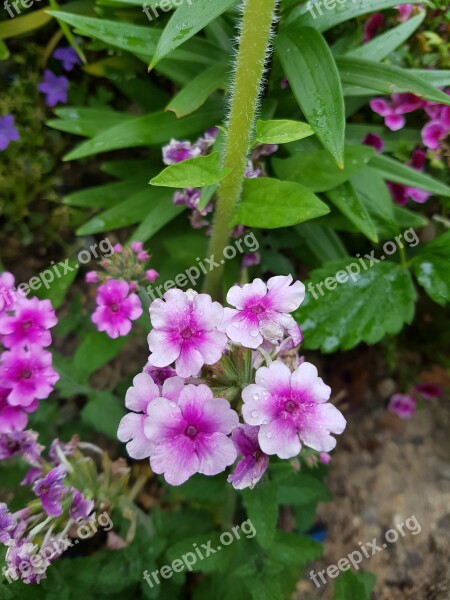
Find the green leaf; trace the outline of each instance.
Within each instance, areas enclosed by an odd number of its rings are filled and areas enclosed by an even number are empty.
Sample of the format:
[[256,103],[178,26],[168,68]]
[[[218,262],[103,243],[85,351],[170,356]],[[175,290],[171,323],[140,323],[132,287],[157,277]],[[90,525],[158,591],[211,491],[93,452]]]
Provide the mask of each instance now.
[[402,44],[414,33],[422,23],[426,15],[426,11],[423,11],[399,25],[378,36],[366,43],[345,53],[345,56],[350,57],[370,60],[375,61],[381,61]]
[[359,197],[374,221],[388,228],[392,235],[399,232],[399,228],[394,213],[394,204],[389,189],[378,172],[370,167],[366,167],[352,177],[351,183]]
[[339,236],[333,228],[322,226],[315,222],[308,222],[296,226],[295,229],[310,251],[321,263],[324,263],[348,257],[348,253]]
[[[50,299],[54,308],[57,309],[63,304],[65,297],[78,272],[79,267],[79,263],[74,260],[63,261],[64,265],[57,264],[45,270],[41,275],[48,273],[41,281],[40,287],[35,294],[39,299]],[[50,274],[54,277],[53,281],[50,281]],[[46,278],[48,282],[46,286],[44,282]],[[39,278],[30,278],[30,285],[33,279]]]
[[73,160],[113,150],[151,145],[159,146],[165,143],[173,136],[178,139],[197,134],[207,127],[215,125],[221,118],[221,104],[216,102],[208,102],[202,109],[178,120],[174,114],[162,111],[131,119],[126,122],[104,130],[93,138],[79,145],[65,156],[63,160]]
[[3,40],[30,32],[35,30],[50,22],[53,19],[47,13],[45,8],[39,9],[22,16],[14,16],[14,18],[8,18],[6,21],[0,22],[0,40]]
[[111,339],[103,333],[94,331],[84,336],[73,357],[73,365],[77,372],[84,375],[85,381],[94,372],[117,356],[121,351],[125,344],[127,338],[125,337],[115,339]]
[[0,60],[6,60],[10,55],[9,49],[8,48],[4,42],[0,39]]
[[290,505],[299,506],[311,503],[316,503],[320,501],[326,502],[331,500],[331,496],[325,485],[315,477],[303,473],[285,482],[281,482],[278,489],[278,502],[282,505]]
[[373,575],[371,581],[361,576],[372,574],[357,574],[349,570],[347,570],[340,575],[336,582],[333,600],[370,600],[371,592],[371,586],[373,589]]
[[405,185],[419,188],[430,192],[439,195],[450,197],[450,187],[431,177],[397,161],[385,155],[376,154],[370,161],[370,167],[376,170],[386,181],[391,181]]
[[412,93],[419,97],[446,105],[450,105],[450,97],[446,94],[420,78],[411,74],[408,70],[390,65],[382,64],[369,60],[364,60],[356,58],[338,57],[336,61],[341,79],[343,84],[352,85],[368,88],[383,94],[389,94],[401,92],[405,92]]
[[76,135],[87,137],[92,137],[102,132],[115,126],[134,119],[132,116],[122,112],[118,112],[108,109],[101,109],[85,107],[66,107],[54,109],[58,119],[48,120],[47,125],[55,129]]
[[306,123],[290,120],[283,120],[269,120],[267,121],[257,120],[256,127],[255,141],[262,144],[283,144],[299,140],[314,135],[312,128]]
[[345,109],[341,83],[338,71],[332,54],[327,43],[317,30],[308,27],[282,31],[277,40],[278,54],[284,70],[296,99],[303,113],[322,144],[335,160],[340,168],[344,168]]
[[252,227],[270,229],[294,225],[327,214],[329,209],[311,190],[301,184],[269,178],[252,178],[244,180],[241,202],[234,213],[230,226],[240,224]]
[[115,396],[110,392],[93,390],[89,395],[89,402],[82,408],[81,415],[83,421],[91,426],[96,430],[115,440],[117,437],[117,432],[120,421],[125,414],[122,400]]
[[[413,319],[417,295],[409,271],[397,264],[381,260],[370,267],[372,260],[356,259],[352,262],[347,260],[327,264],[323,267],[312,272],[310,280],[306,283],[308,292],[305,301],[295,315],[304,335],[304,347],[310,349],[320,349],[324,352],[333,352],[339,349],[347,350],[362,342],[374,345],[386,335],[397,334],[406,323],[410,323]],[[336,280],[337,276],[344,283],[340,283]]]
[[259,483],[254,489],[247,489],[242,491],[243,502],[247,512],[248,517],[252,523],[256,531],[255,540],[264,548],[270,548],[275,537],[278,514],[277,490],[275,485],[268,482]]
[[220,88],[225,88],[227,76],[227,63],[219,62],[212,65],[204,70],[177,93],[168,105],[166,110],[174,112],[178,118],[185,116],[200,108],[211,94]]
[[287,159],[272,158],[272,163],[275,173],[280,179],[298,182],[316,192],[324,192],[343,184],[366,165],[375,153],[374,149],[368,146],[358,146],[346,145],[344,155],[345,168],[341,171],[326,151],[320,150],[305,152],[300,152]]
[[220,156],[218,151],[206,156],[200,156],[182,161],[169,166],[150,181],[150,185],[174,188],[201,188],[217,184],[221,181],[228,175],[230,171],[225,169],[220,169]]
[[271,549],[271,558],[276,561],[284,565],[288,564],[301,565],[305,565],[309,562],[319,559],[323,553],[323,546],[319,543],[306,536],[300,536],[295,534],[282,531],[277,531],[274,543]]
[[367,209],[355,189],[349,181],[337,188],[329,191],[326,195],[329,199],[356,227],[360,231],[370,240],[374,242],[378,242],[378,237],[375,225],[372,220]]
[[[166,554],[169,566],[175,560],[179,560],[188,553],[192,553],[193,557],[188,557],[193,561],[195,557],[195,564],[192,565],[191,570],[207,573],[218,571],[223,571],[227,567],[233,551],[230,546],[222,547],[219,537],[221,535],[215,531],[200,534],[184,539],[176,543],[167,549]],[[216,552],[210,552],[209,557],[207,551],[202,548],[202,545],[208,545],[209,542],[209,548]],[[203,560],[197,555],[196,556],[195,543],[203,557]],[[185,566],[184,572],[189,572]],[[240,543],[236,539],[234,543]]]
[[424,288],[430,297],[437,303],[443,306],[450,300],[450,232],[449,230],[425,246],[414,258],[412,262],[415,275],[419,282]]
[[90,188],[86,188],[68,195],[63,198],[63,203],[70,206],[93,208],[110,208],[122,202],[125,197],[134,195],[139,191],[145,189],[146,182],[131,180],[103,185]]
[[[394,0],[360,0],[354,1],[349,0],[345,3],[337,1],[328,5],[333,8],[329,10],[324,9],[322,4],[322,10],[314,10],[314,2],[312,3],[313,11],[308,10],[310,5],[306,3],[293,10],[286,21],[284,26],[289,26],[293,24],[300,26],[311,26],[323,32],[339,24],[353,19],[359,16],[379,11],[399,5],[408,3],[403,0],[398,1]],[[411,4],[420,4],[422,0],[413,0]]]
[[211,0],[185,0],[177,9],[170,19],[163,32],[159,40],[152,59],[149,69],[154,68],[156,64],[197,33],[212,21],[232,6],[236,0],[216,0],[212,3]]
[[131,240],[136,240],[146,242],[154,235],[186,209],[186,206],[180,205],[176,205],[164,195],[164,199],[159,200],[148,209],[147,215],[132,235]]

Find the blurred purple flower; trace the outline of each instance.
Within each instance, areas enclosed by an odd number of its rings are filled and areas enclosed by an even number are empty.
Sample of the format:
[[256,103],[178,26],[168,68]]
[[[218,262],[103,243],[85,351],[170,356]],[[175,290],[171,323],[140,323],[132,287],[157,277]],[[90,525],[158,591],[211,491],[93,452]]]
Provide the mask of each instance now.
[[14,141],[18,141],[20,136],[15,126],[14,118],[10,113],[0,118],[0,151],[4,150],[8,147],[10,142]]
[[87,519],[93,510],[94,508],[94,502],[87,499],[78,489],[72,488],[72,493],[73,499],[72,504],[69,510],[69,517],[75,521]]
[[66,71],[72,71],[75,65],[82,64],[80,59],[75,51],[71,45],[67,47],[61,47],[55,50],[53,57],[58,60],[62,62],[63,69]]
[[33,431],[29,430],[27,431],[13,431],[5,433],[0,433],[0,460],[15,457],[21,457],[31,464],[35,464],[39,462],[41,453],[44,448],[37,441],[38,434]]
[[11,534],[16,526],[17,525],[17,521],[9,511],[7,505],[4,503],[0,503],[0,543],[7,545],[12,538]]
[[442,389],[439,385],[435,384],[429,384],[425,383],[423,384],[419,384],[413,387],[413,391],[419,394],[426,400],[432,400],[441,397],[442,393]]
[[69,82],[67,78],[63,76],[57,76],[51,70],[46,69],[44,72],[44,78],[38,85],[38,90],[46,96],[46,102],[47,106],[52,107],[60,103],[64,104],[67,103],[68,95]]
[[392,100],[390,101],[383,98],[375,98],[370,101],[370,108],[385,119],[385,124],[390,130],[395,131],[402,129],[406,122],[404,114],[415,111],[425,105],[423,100],[410,93],[397,93],[392,95]]
[[377,151],[375,152],[380,153],[383,151],[384,147],[384,141],[381,137],[377,135],[372,133],[368,133],[361,142],[365,145],[367,145],[373,147]]
[[239,456],[244,457],[237,464],[233,474],[229,475],[227,481],[232,484],[235,489],[253,488],[261,478],[268,467],[269,463],[269,456],[262,452],[258,439],[259,427],[243,424],[235,428],[232,432],[232,439]]
[[62,501],[68,493],[68,488],[62,483],[67,473],[65,468],[60,465],[51,470],[45,477],[37,480],[33,487],[33,491],[41,500],[42,506],[48,515],[52,517],[59,517],[63,512]]
[[416,410],[416,402],[414,398],[410,395],[404,394],[394,394],[391,398],[389,403],[388,410],[403,419],[407,419],[411,417],[415,414]]
[[382,13],[375,13],[367,20],[364,26],[364,34],[363,41],[366,43],[374,38],[381,30],[383,26],[384,22],[384,18]]
[[438,117],[426,124],[422,130],[422,140],[425,146],[433,150],[439,150],[440,146],[440,142],[450,134],[450,106],[442,106]]
[[414,8],[414,4],[406,4],[393,7],[399,11],[399,18],[398,18],[400,22],[404,22],[410,18],[413,12]]
[[[421,189],[388,181],[387,184],[394,200],[397,204],[402,205],[406,204],[410,199],[418,203],[425,203],[432,194]],[[414,149],[411,160],[406,164],[416,170],[421,172],[424,168],[426,160],[426,152],[420,149]]]
[[257,252],[253,252],[255,253],[249,253],[245,255],[244,256],[241,264],[242,268],[246,268],[260,264],[261,260],[261,255]]

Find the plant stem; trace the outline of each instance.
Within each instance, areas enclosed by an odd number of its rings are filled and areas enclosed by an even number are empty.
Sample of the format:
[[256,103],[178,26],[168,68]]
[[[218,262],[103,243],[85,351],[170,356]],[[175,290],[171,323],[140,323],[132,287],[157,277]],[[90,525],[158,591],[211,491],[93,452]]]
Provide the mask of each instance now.
[[[230,230],[229,223],[235,208],[240,198],[244,178],[263,76],[267,57],[270,47],[271,30],[275,15],[277,0],[244,0],[239,47],[236,60],[234,82],[232,88],[227,136],[223,153],[223,167],[230,170],[230,174],[223,180],[219,189],[215,209],[215,214],[210,245],[210,255],[214,255],[219,264],[223,257],[223,252],[229,241]],[[216,298],[221,299],[221,284],[224,266],[222,265],[212,270],[206,277],[205,290]]]

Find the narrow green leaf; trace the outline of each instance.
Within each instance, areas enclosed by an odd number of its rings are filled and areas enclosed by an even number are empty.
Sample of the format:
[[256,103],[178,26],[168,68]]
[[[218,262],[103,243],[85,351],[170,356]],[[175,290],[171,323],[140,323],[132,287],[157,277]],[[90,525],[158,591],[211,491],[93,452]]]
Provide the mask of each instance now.
[[211,94],[220,88],[225,88],[228,64],[221,62],[212,65],[203,71],[196,77],[192,80],[179,92],[175,96],[168,105],[166,110],[174,112],[178,118],[185,116],[200,108]]
[[397,161],[385,155],[376,154],[370,161],[370,166],[379,172],[382,177],[387,181],[391,181],[405,185],[419,188],[430,192],[439,195],[450,197],[450,187],[431,177]]
[[6,60],[9,56],[10,55],[9,50],[5,43],[0,39],[0,60]]
[[344,168],[345,109],[341,83],[338,71],[331,52],[325,39],[313,28],[306,27],[286,30],[281,33],[277,40],[278,55],[295,97],[303,113],[322,144],[335,160],[340,168]]
[[311,190],[301,184],[269,178],[245,179],[241,200],[232,219],[230,226],[240,224],[252,227],[269,229],[294,225],[327,214],[329,209]]
[[3,40],[30,32],[35,30],[50,22],[53,18],[46,12],[46,8],[42,8],[34,11],[22,16],[14,16],[14,18],[8,18],[6,21],[0,22],[0,40]]
[[298,182],[316,192],[324,192],[339,186],[364,167],[375,154],[375,150],[368,146],[347,145],[344,152],[345,168],[342,170],[338,168],[327,152],[320,150],[305,152],[300,152],[287,159],[272,158],[272,165],[276,175],[281,179]]
[[186,0],[177,9],[170,19],[159,40],[152,59],[149,69],[151,69],[166,56],[168,55],[224,12],[230,8],[237,0],[216,0],[212,3],[211,0]]
[[447,231],[430,243],[415,256],[413,260],[413,270],[419,282],[424,288],[430,297],[437,303],[443,306],[450,301],[450,231]]
[[375,225],[372,220],[367,209],[355,189],[350,182],[347,182],[337,188],[328,192],[327,197],[367,238],[373,242],[378,242],[378,237]]
[[221,181],[229,174],[229,170],[220,169],[220,156],[217,151],[209,155],[191,158],[169,166],[150,181],[150,185],[175,188],[201,188],[217,184]]
[[395,218],[394,211],[394,204],[389,190],[379,173],[370,167],[366,167],[352,177],[351,182],[355,189],[359,197],[374,221],[378,224],[387,227],[391,234],[395,234],[399,232],[398,224]]
[[132,180],[108,184],[91,188],[86,188],[62,198],[65,205],[90,208],[111,208],[121,202],[128,196],[130,196],[145,188],[145,182]]
[[263,144],[283,144],[299,140],[314,135],[313,129],[306,123],[290,120],[283,120],[269,120],[268,121],[258,120],[256,124],[256,129],[255,138],[256,142]]
[[150,207],[145,218],[132,235],[132,240],[136,240],[144,242],[148,240],[167,224],[184,211],[186,207],[182,205],[175,205],[171,199],[167,198],[164,193],[164,198],[158,200],[155,204]]
[[118,112],[108,109],[101,109],[85,107],[65,107],[55,109],[55,113],[58,119],[53,119],[47,122],[47,125],[55,129],[76,135],[90,138],[116,125],[123,124],[124,122],[133,120],[132,116],[122,112]]

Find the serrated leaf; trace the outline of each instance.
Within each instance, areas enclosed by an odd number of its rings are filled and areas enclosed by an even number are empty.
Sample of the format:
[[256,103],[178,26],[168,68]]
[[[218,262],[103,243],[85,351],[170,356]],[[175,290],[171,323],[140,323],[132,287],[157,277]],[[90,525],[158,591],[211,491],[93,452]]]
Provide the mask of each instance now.
[[443,306],[450,300],[450,231],[447,231],[425,246],[414,258],[412,262],[414,272],[418,281],[424,288],[428,294],[434,301]]
[[299,152],[287,159],[272,158],[272,163],[275,174],[281,179],[297,182],[309,188],[314,192],[323,192],[334,188],[344,183],[365,166],[374,155],[376,150],[368,146],[347,145],[344,154],[345,168],[340,170],[327,152],[320,150],[305,152]]
[[278,516],[278,511],[277,490],[275,485],[264,481],[251,490],[247,489],[241,492],[244,505],[246,509],[248,517],[251,521],[256,531],[255,539],[259,545],[266,549],[270,548],[275,536]]
[[367,209],[355,189],[350,182],[347,182],[337,188],[328,192],[327,197],[357,228],[361,232],[370,240],[376,243],[378,241],[378,237],[375,225],[372,220]]
[[[348,260],[330,263],[312,272],[310,279],[307,283],[307,294],[304,302],[294,316],[298,322],[304,334],[304,346],[309,349],[320,349],[324,352],[333,352],[339,349],[347,350],[362,342],[374,344],[381,340],[384,336],[396,334],[413,319],[417,294],[409,272],[401,266],[392,262],[381,261],[371,266],[371,261],[355,258],[352,262]],[[345,274],[353,273],[353,278],[349,277],[345,281]],[[335,276],[345,282],[338,283]],[[327,279],[330,290],[325,286]],[[334,278],[334,282],[327,278]]]
[[182,161],[169,166],[150,181],[150,185],[157,186],[175,188],[201,188],[214,185],[223,180],[231,171],[226,169],[221,169],[220,157],[219,153],[215,152],[206,156],[200,156]]
[[312,130],[311,126],[306,123],[290,120],[283,120],[258,120],[256,124],[256,129],[255,138],[256,142],[263,144],[283,144],[295,141],[314,135],[314,131]]
[[326,41],[315,28],[302,28],[283,30],[277,40],[278,54],[294,95],[303,113],[322,144],[334,159],[340,168],[344,168],[345,109],[341,83],[338,71],[332,54]]
[[329,212],[329,208],[308,188],[298,183],[268,178],[251,178],[244,181],[241,201],[234,214],[230,226],[241,224],[250,227],[269,229],[290,226],[322,216]]

